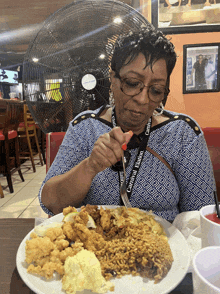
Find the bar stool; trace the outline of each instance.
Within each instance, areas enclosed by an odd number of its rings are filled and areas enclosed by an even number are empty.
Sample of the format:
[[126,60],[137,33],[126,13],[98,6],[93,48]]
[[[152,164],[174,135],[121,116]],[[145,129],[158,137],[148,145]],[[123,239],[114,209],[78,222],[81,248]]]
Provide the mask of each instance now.
[[[8,184],[10,193],[14,192],[12,183],[12,179],[11,177],[14,172],[18,171],[20,177],[23,182],[24,180],[20,167],[19,150],[19,146],[17,130],[19,122],[19,119],[22,113],[23,105],[18,102],[10,102],[5,100],[1,100],[0,103],[0,142],[1,146],[0,151],[0,160],[1,158],[0,170],[7,179]],[[11,155],[10,148],[13,142],[13,152]],[[2,192],[0,188],[1,199],[4,197],[3,190]],[[15,159],[12,167],[10,162],[12,158]]]
[[1,184],[0,185],[0,198],[4,198],[4,195],[3,190]]
[[[39,159],[42,166],[44,165],[42,158],[36,131],[36,127],[35,122],[28,108],[27,104],[24,104],[23,111],[23,121],[19,123],[18,130],[18,136],[20,140],[20,144],[22,138],[26,138],[29,151],[20,151],[20,159],[28,159],[30,158],[32,164],[33,172],[36,172],[36,169],[34,161],[34,155],[38,154],[39,155]],[[37,152],[35,152],[32,148],[31,142],[31,138],[34,138],[37,150]]]
[[43,159],[43,160],[46,165],[45,147],[46,149],[46,134],[42,131],[37,123],[35,123],[37,135],[39,139],[39,143],[41,151],[41,152]]

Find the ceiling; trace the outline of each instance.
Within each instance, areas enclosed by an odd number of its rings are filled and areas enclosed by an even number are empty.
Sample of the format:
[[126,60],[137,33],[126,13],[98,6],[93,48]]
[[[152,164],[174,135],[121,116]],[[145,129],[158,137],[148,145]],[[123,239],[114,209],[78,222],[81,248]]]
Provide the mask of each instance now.
[[[36,0],[38,1],[20,0],[15,1],[13,0],[4,0],[0,2],[0,68],[9,69],[13,69],[14,70],[18,68],[18,66],[22,65],[25,53],[31,41],[35,36],[39,30],[42,26],[44,21],[52,14],[59,9],[68,4],[73,2],[73,0]],[[137,0],[126,0],[120,1],[135,7],[137,4]]]

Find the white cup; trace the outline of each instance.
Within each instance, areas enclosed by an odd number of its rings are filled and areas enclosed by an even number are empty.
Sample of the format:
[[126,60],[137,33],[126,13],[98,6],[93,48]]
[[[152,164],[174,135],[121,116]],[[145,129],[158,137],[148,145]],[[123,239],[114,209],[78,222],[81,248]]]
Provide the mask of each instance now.
[[192,273],[193,279],[193,294],[216,294],[220,293],[220,246],[209,246],[198,251],[193,258],[193,269]]
[[209,246],[220,246],[220,224],[214,223],[216,222],[211,221],[205,217],[207,215],[212,213],[216,213],[216,206],[214,205],[207,205],[209,206],[205,206],[200,209],[200,214],[201,234],[201,244],[202,248]]

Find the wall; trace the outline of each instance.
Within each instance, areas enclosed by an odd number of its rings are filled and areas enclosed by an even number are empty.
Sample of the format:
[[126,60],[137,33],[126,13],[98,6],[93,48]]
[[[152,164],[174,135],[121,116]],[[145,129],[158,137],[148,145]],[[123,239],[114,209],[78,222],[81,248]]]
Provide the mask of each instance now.
[[215,32],[211,33],[196,33],[192,34],[170,35],[171,41],[175,46],[178,57],[177,62],[171,77],[170,89],[171,91],[166,104],[166,109],[187,114],[195,119],[201,127],[220,127],[220,92],[206,93],[183,94],[182,83],[183,85],[183,45],[192,44],[209,43],[213,43],[220,42],[220,32]]

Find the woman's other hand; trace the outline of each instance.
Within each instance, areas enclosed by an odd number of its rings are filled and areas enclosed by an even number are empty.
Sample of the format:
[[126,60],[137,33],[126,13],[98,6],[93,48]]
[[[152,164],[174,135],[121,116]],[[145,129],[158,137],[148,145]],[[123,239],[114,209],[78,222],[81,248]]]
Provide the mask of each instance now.
[[123,132],[120,127],[115,127],[108,133],[106,133],[100,136],[94,145],[94,147],[90,156],[89,157],[89,166],[94,172],[96,174],[115,164],[116,164],[117,161],[120,161],[123,154],[122,147],[123,144],[127,144],[130,140],[133,134],[132,131],[131,131],[124,133]]

